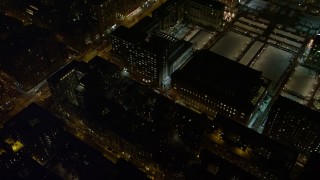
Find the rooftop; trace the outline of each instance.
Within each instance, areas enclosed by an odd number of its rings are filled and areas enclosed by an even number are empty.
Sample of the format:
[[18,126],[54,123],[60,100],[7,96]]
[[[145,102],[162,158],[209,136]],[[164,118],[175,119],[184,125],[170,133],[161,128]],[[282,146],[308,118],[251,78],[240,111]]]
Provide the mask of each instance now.
[[218,98],[222,98],[226,101],[230,101],[236,103],[240,105],[248,105],[257,94],[263,82],[261,78],[262,72],[252,69],[241,64],[235,62],[217,54],[206,50],[202,50],[193,57],[188,64],[181,69],[176,71],[172,74],[172,78],[188,86],[198,90],[213,97]]
[[293,116],[302,117],[307,117],[306,120],[320,123],[320,112],[313,110],[306,106],[294,101],[282,96],[279,96],[275,102],[272,108],[274,109],[279,108],[281,108],[281,111],[286,112],[284,111],[290,112]]
[[115,29],[115,30],[111,32],[111,35],[118,37],[127,41],[131,43],[139,42],[140,41],[146,38],[148,34],[145,33],[135,29],[131,29],[123,26],[119,26],[119,27]]
[[111,35],[115,36],[131,43],[139,46],[143,49],[147,50],[156,54],[161,54],[167,49],[170,42],[170,41],[162,37],[157,36],[148,34],[140,31],[136,29],[130,29],[123,26],[120,26],[111,33]]
[[10,36],[0,44],[0,54],[4,55],[8,57],[16,55],[20,53],[21,52],[26,51],[30,48],[36,45],[37,45],[46,38],[52,35],[52,33],[47,29],[42,28],[32,25],[30,26],[24,27],[24,29],[20,32],[15,33]]
[[17,133],[24,137],[32,139],[33,138],[37,138],[39,134],[43,133],[44,132],[48,129],[55,127],[59,122],[59,120],[49,112],[48,111],[33,103],[32,103],[16,115],[9,121],[4,125],[6,132],[11,133]]
[[169,35],[165,34],[161,32],[158,32],[154,34],[154,35],[165,39],[169,41],[168,54],[169,54],[168,61],[169,65],[170,65],[175,62],[178,58],[179,56],[192,47],[192,43],[184,40],[180,40],[176,38]]
[[47,80],[50,83],[55,83],[59,82],[59,80],[65,76],[65,75],[73,70],[77,70],[82,72],[86,72],[88,70],[88,66],[82,61],[78,61],[74,60],[69,63],[56,72],[50,76]]

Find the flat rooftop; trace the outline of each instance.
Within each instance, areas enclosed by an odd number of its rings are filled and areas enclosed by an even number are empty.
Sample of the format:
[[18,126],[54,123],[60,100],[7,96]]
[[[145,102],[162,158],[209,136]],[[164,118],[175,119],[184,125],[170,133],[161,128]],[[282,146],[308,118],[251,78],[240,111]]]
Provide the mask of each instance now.
[[50,76],[47,80],[47,82],[55,84],[59,82],[61,78],[62,78],[67,74],[72,71],[75,70],[82,72],[86,72],[90,69],[89,68],[85,62],[81,61],[74,60],[72,61]]
[[279,82],[290,65],[290,61],[293,55],[293,54],[284,50],[276,48],[276,47],[270,45],[266,47],[266,48],[260,56],[258,60],[252,65],[252,68],[263,72],[263,76],[271,80],[272,80],[272,87],[276,86],[278,82]]
[[142,40],[140,39],[145,39],[147,36],[147,34],[141,31],[134,29],[127,28],[123,26],[119,26],[118,28],[111,32],[111,35],[118,37],[127,41],[133,43],[140,41]]
[[247,104],[256,96],[263,82],[263,81],[261,76],[263,72],[255,70],[233,61],[215,53],[206,50],[202,50],[193,57],[187,65],[180,70],[175,71],[172,76],[172,78],[188,86],[198,90],[209,95],[213,97],[219,98],[223,98],[223,102],[224,101],[230,100],[232,103]]
[[312,92],[317,89],[318,79],[319,79],[317,73],[314,71],[305,67],[298,65],[300,66],[297,66],[293,74],[292,74],[285,87],[285,90],[289,91],[292,94],[296,95],[301,98],[309,100],[311,97]]
[[320,112],[314,110],[297,102],[294,101],[282,96],[279,96],[275,102],[272,108],[273,109],[280,108],[282,112],[291,112],[289,113],[293,115],[291,116],[303,117],[307,117],[305,118],[299,118],[301,119],[305,119],[306,121],[320,123]]
[[11,132],[17,133],[18,132],[22,137],[31,138],[29,139],[37,138],[43,133],[51,128],[57,127],[61,126],[58,124],[60,123],[58,118],[53,115],[48,111],[44,109],[38,105],[34,103],[32,103],[25,108],[20,112],[12,118],[8,122],[4,124],[4,128],[7,133],[11,134]]
[[0,44],[0,54],[2,54],[2,56],[10,57],[20,55],[21,52],[25,52],[26,51],[34,46],[39,45],[39,42],[41,42],[52,35],[52,33],[47,29],[39,27],[32,25],[28,26],[26,26],[21,30],[23,31],[14,33],[6,39]]

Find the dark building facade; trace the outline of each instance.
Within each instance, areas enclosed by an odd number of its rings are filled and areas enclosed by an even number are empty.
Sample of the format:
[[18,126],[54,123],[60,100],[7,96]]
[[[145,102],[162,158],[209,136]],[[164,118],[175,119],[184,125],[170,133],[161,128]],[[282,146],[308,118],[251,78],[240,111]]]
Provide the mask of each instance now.
[[103,86],[107,88],[111,87],[117,83],[121,77],[121,72],[120,74],[121,69],[117,66],[98,56],[97,56],[90,60],[89,64],[91,71],[92,74],[95,74],[99,83],[103,84]]
[[187,19],[192,22],[212,29],[216,29],[222,24],[224,12],[225,10],[225,4],[222,3],[218,1],[208,0],[188,0],[187,3],[187,8],[188,12],[187,15]]
[[[97,22],[100,35],[106,35],[108,29],[109,30],[116,22],[116,12],[115,1],[111,0],[95,0],[91,2],[91,7],[90,9],[94,19]],[[93,38],[98,38],[97,36]]]
[[272,107],[268,116],[266,124],[263,133],[267,136],[273,139],[289,146],[293,147],[299,151],[299,152],[308,154],[312,152],[319,152],[320,144],[320,113],[298,103],[281,96],[279,96]]
[[159,20],[155,19],[157,18],[147,16],[145,17],[138,22],[133,26],[130,28],[140,31],[151,34],[160,30],[159,26],[160,26]]
[[220,157],[233,164],[233,165],[259,179],[288,179],[291,175],[294,166],[297,160],[299,153],[292,148],[281,144],[265,136],[258,133],[253,130],[243,126],[229,118],[218,114],[212,122],[211,130],[208,130],[208,134],[207,136],[210,142],[208,146],[208,151]]
[[[63,129],[60,120],[45,110],[34,104],[32,104],[23,110],[0,130],[0,173],[2,179],[45,179],[60,180],[70,177],[82,179],[126,179],[130,178],[139,179],[147,179],[146,174],[131,163],[121,159],[114,163],[105,158],[102,153],[67,132]],[[114,139],[115,137],[109,139]]]
[[[187,162],[199,152],[202,136],[210,121],[207,117],[194,112],[185,107],[179,105],[164,97],[154,92],[149,88],[127,78],[124,78],[111,88],[98,90],[92,86],[89,81],[84,82],[85,93],[84,94],[85,109],[97,121],[105,125],[107,131],[105,131],[114,147],[122,151],[129,153],[132,159],[151,159],[165,167],[170,167],[174,169],[182,169]],[[113,132],[116,136],[112,137]],[[109,129],[112,133],[108,133]]]
[[120,66],[124,67],[128,72],[132,74],[134,78],[141,82],[151,86],[162,86],[163,82],[168,78],[171,73],[168,66],[177,60],[180,62],[181,58],[183,62],[191,51],[191,44],[187,42],[178,40],[162,33],[150,34],[134,29],[129,29],[125,27],[121,26],[115,30],[111,33],[112,41],[112,50],[118,55],[122,58],[122,62]]
[[0,58],[0,68],[2,69],[10,75],[17,81],[22,84],[24,90],[28,90],[32,88],[47,77],[56,70],[62,66],[65,62],[67,58],[67,54],[65,46],[58,42],[53,34],[49,30],[41,28],[34,26],[27,26],[22,32],[16,33],[11,36],[5,40],[1,43]]
[[88,66],[90,69],[89,73],[84,76],[78,81],[74,92],[75,92],[76,99],[78,103],[77,105],[84,108],[88,105],[87,101],[88,93],[95,92],[100,95],[103,99],[106,94],[103,94],[106,92],[111,88],[118,82],[121,77],[121,72],[119,67],[115,65],[100,57],[96,56],[89,62]]
[[255,110],[256,105],[260,102],[262,98],[266,93],[265,83],[262,77],[262,72],[254,70],[232,61],[219,55],[208,51],[204,50],[194,55],[194,57],[183,68],[174,72],[171,77],[171,84],[174,95],[184,103],[189,106],[202,112],[206,113],[210,116],[214,116],[216,112],[218,112],[246,125],[251,115]]
[[89,67],[83,62],[77,61],[72,61],[61,69],[48,78],[47,81],[52,95],[61,100],[65,100],[73,104],[78,105],[78,104],[75,92],[76,87],[77,87],[80,80],[88,71]]
[[20,112],[4,125],[5,129],[0,133],[1,137],[4,137],[5,141],[12,146],[12,150],[18,152],[24,148],[30,153],[35,160],[41,163],[45,163],[50,159],[53,154],[55,150],[56,144],[59,140],[62,134],[63,130],[62,126],[57,118],[51,114],[47,111],[35,104],[31,104]]
[[142,32],[130,29],[121,26],[111,33],[112,41],[112,45],[113,51],[123,57],[123,66],[131,73],[140,81],[147,84],[154,85],[159,85],[161,81],[161,75],[163,72],[163,68],[165,68],[167,63],[168,53],[168,48],[169,42],[161,38],[155,37]]
[[185,13],[186,3],[182,0],[170,0],[168,1],[167,1],[152,13],[152,15],[155,19],[159,20],[160,30],[166,31],[167,30],[178,24],[183,22],[185,19]]

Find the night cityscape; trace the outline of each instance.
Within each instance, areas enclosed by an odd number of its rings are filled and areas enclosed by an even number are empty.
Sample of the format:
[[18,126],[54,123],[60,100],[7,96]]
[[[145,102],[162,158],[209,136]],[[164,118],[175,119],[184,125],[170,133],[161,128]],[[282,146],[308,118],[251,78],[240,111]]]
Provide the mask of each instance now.
[[48,179],[52,180],[149,179],[160,180],[164,179],[211,180],[287,179],[320,180],[320,0],[0,0],[0,179],[7,180],[25,179],[36,180]]

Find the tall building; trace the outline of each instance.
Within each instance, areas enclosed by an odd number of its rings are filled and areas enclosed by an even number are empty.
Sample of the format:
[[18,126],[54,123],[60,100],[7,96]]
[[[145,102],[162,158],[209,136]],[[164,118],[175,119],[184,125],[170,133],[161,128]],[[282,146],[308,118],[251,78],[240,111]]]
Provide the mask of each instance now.
[[188,0],[187,3],[187,11],[188,11],[187,15],[187,19],[192,22],[212,29],[216,29],[222,24],[224,12],[225,10],[225,4],[222,3],[218,1],[210,0]]
[[168,51],[169,41],[159,37],[150,35],[133,29],[129,29],[121,26],[111,33],[112,41],[112,45],[113,51],[123,57],[123,64],[126,69],[135,76],[138,80],[150,85],[159,85],[162,81],[161,75],[165,73],[163,70],[166,66],[168,57]]
[[154,11],[153,10],[152,16],[156,19],[160,21],[160,29],[165,31],[182,22],[185,20],[185,5],[186,3],[182,0],[171,0],[167,1]]
[[[102,42],[101,41],[106,39],[106,34],[107,30],[115,24],[115,14],[114,1],[108,0],[73,0],[71,1],[64,1],[58,2],[57,9],[52,13],[45,16],[49,16],[50,20],[54,22],[52,25],[54,26],[58,25],[58,30],[59,34],[64,41],[70,46],[80,52],[85,51]],[[59,16],[59,18],[55,17]]]
[[78,106],[85,108],[87,103],[86,100],[87,93],[94,92],[98,94],[102,97],[106,96],[106,92],[111,88],[119,81],[121,77],[120,68],[117,66],[100,57],[96,56],[89,62],[90,70],[90,72],[80,79],[75,89],[75,93],[76,99],[78,103]]
[[133,77],[139,81],[151,86],[162,86],[164,81],[168,78],[171,73],[169,66],[178,60],[182,65],[181,61],[184,62],[189,56],[191,52],[191,44],[185,41],[179,40],[169,36],[162,33],[150,34],[135,29],[131,29],[121,26],[115,30],[111,33],[112,43],[112,50],[122,58],[122,63],[120,66],[124,67],[129,73],[132,73]]
[[105,59],[102,58],[98,56],[95,56],[94,58],[90,60],[89,65],[92,72],[92,74],[94,74],[97,79],[97,81],[101,81],[99,83],[103,84],[104,87],[108,88],[112,86],[117,82],[120,80],[121,76],[120,72],[121,72],[120,68],[114,64],[111,63]]
[[298,150],[299,152],[308,154],[312,152],[318,152],[320,149],[320,113],[298,103],[281,96],[279,96],[272,107],[268,116],[266,124],[262,133],[269,137],[284,144],[291,146]]
[[217,112],[229,117],[246,125],[251,114],[255,111],[257,106],[266,94],[266,86],[268,85],[262,77],[262,72],[252,69],[237,63],[210,51],[203,50],[198,53],[181,69],[175,71],[171,77],[171,85],[172,91],[177,98],[183,101],[186,105],[212,116]]
[[61,100],[64,100],[73,104],[78,105],[77,99],[76,97],[75,90],[78,85],[79,81],[87,72],[88,67],[81,61],[72,61],[61,69],[48,78],[47,81],[52,95]]
[[62,44],[58,42],[53,34],[49,30],[34,26],[27,26],[21,32],[12,34],[11,36],[1,43],[0,47],[0,68],[6,72],[11,76],[15,78],[15,80],[22,84],[24,90],[29,90],[35,86],[47,77],[52,73],[62,66],[67,58],[67,54],[66,47]]
[[[91,3],[91,8],[90,8],[92,15],[94,19],[98,24],[98,27],[100,35],[106,35],[107,31],[108,30],[114,25],[116,24],[116,14],[115,1],[113,0],[92,0]],[[97,37],[96,37],[94,38],[99,38]]]

